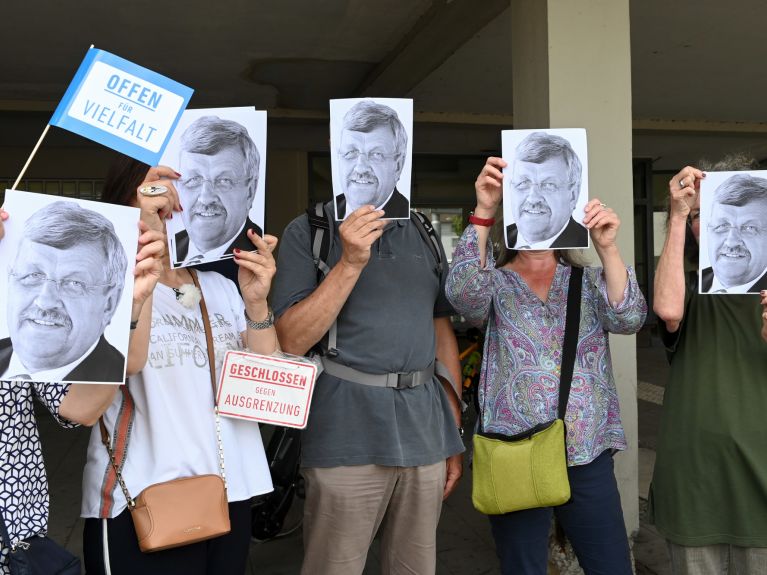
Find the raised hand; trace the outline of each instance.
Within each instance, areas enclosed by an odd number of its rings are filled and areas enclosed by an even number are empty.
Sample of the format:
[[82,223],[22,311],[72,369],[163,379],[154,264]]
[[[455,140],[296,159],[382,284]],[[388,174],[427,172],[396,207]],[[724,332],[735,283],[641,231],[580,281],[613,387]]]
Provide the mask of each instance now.
[[599,250],[603,250],[615,247],[617,232],[620,226],[620,221],[616,213],[598,199],[594,198],[588,202],[584,209],[585,215],[583,223],[590,231],[591,238],[595,245],[595,249]]
[[696,168],[690,166],[686,166],[669,181],[669,188],[671,207],[671,213],[672,217],[678,217],[686,219],[695,205],[699,190],[701,180],[705,178],[706,174],[702,171]]
[[[159,231],[164,231],[164,219],[172,218],[173,212],[182,210],[177,191],[171,180],[179,179],[180,175],[167,166],[157,166],[149,169],[143,181],[137,188],[137,205],[141,210],[141,219],[152,229]],[[146,195],[141,192],[142,188],[163,186],[168,190],[157,195]]]
[[503,183],[503,176],[502,169],[506,167],[507,163],[501,158],[495,157],[489,157],[477,178],[475,182],[475,187],[477,203],[477,208],[475,212],[476,217],[489,218],[494,217],[496,210],[502,199]]
[[360,207],[349,215],[339,227],[339,232],[343,248],[341,259],[347,264],[353,267],[362,268],[369,262],[372,244],[383,234],[384,229],[388,222],[380,218],[384,215],[384,210],[375,210],[374,206],[369,205]]
[[276,264],[272,253],[277,244],[277,238],[266,234],[262,238],[252,230],[248,230],[247,235],[256,248],[258,252],[248,252],[236,249],[234,251],[234,261],[239,267],[238,280],[243,298],[247,307],[253,306],[266,305],[266,301],[270,288],[272,279],[276,271]]
[[1,208],[0,209],[0,241],[4,236],[4,227],[3,222],[8,219],[9,215],[6,211]]
[[141,232],[138,241],[138,252],[136,256],[136,266],[134,272],[134,286],[133,301],[134,305],[141,306],[152,293],[163,272],[162,258],[165,253],[166,242],[164,234],[160,231],[150,229],[144,221],[139,221],[139,228]]

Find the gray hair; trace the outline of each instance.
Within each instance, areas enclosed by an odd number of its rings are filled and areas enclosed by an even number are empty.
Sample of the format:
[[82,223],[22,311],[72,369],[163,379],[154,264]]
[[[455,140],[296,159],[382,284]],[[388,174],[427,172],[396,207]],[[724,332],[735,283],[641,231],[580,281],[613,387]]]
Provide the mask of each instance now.
[[568,183],[574,186],[576,190],[580,189],[582,166],[579,158],[573,149],[569,141],[562,137],[544,132],[533,132],[517,145],[515,160],[539,164],[551,159],[560,157],[566,162]]
[[342,129],[366,133],[383,126],[391,129],[395,139],[395,149],[398,156],[404,156],[407,150],[408,135],[395,110],[390,107],[368,100],[361,100],[348,110],[344,117]]
[[95,244],[102,248],[105,261],[106,282],[112,285],[117,299],[121,297],[127,265],[127,256],[111,222],[99,213],[82,207],[75,202],[56,201],[35,212],[25,223],[23,238],[33,242],[59,249],[66,249],[83,244]]
[[245,127],[234,121],[220,118],[216,116],[203,116],[194,121],[183,133],[180,140],[182,152],[214,155],[229,147],[237,147],[242,153],[245,160],[245,177],[254,180],[254,186],[258,179],[260,160],[260,155],[258,150]]
[[730,177],[717,188],[714,194],[714,200],[716,203],[741,207],[756,199],[767,199],[767,179],[759,177],[755,177],[748,174],[737,174]]
[[759,169],[759,162],[753,157],[741,152],[737,152],[726,155],[718,161],[714,162],[704,158],[700,159],[697,165],[698,168],[704,171],[742,171],[755,170]]

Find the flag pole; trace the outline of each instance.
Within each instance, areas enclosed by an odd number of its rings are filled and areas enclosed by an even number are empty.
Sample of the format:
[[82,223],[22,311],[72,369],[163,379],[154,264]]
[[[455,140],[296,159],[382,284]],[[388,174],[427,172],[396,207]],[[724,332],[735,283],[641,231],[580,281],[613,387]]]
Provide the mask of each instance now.
[[50,124],[47,124],[30,155],[23,167],[18,177],[11,188],[11,190],[15,190],[17,186],[23,177],[28,167],[40,146],[50,127]]
[[[29,157],[23,167],[19,175],[10,190],[15,190],[25,173],[36,153],[43,141],[47,133],[51,126],[49,122],[46,126],[32,151]],[[94,48],[94,44],[90,44],[89,50]]]

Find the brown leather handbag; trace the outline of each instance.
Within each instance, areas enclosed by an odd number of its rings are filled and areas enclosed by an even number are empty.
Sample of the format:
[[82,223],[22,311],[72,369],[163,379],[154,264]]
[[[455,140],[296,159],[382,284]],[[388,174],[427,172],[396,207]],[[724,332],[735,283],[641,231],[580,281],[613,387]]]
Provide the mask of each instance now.
[[[185,477],[148,486],[134,500],[130,495],[117,465],[109,436],[102,417],[99,422],[103,442],[107,450],[119,484],[126,498],[136,532],[141,552],[153,552],[194,543],[229,533],[230,525],[225,475],[224,456],[221,439],[220,422],[217,405],[214,350],[210,323],[204,298],[200,298],[200,305],[206,337],[216,425],[216,435],[218,446],[220,475],[212,474]],[[199,290],[199,283],[195,270],[190,270],[195,284]]]

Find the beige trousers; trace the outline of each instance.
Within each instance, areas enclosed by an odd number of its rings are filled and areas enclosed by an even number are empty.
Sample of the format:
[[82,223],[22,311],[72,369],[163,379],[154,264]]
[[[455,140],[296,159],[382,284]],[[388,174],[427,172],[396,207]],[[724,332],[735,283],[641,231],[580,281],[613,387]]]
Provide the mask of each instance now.
[[696,547],[683,546],[668,542],[672,566],[673,575],[767,575],[767,548],[751,548],[725,544],[719,544]]
[[362,575],[369,548],[380,526],[382,575],[434,575],[436,567],[436,531],[441,511],[446,474],[445,461],[431,465],[416,467],[390,467],[370,465],[301,469],[306,483],[306,495],[303,529],[305,555],[301,575]]

